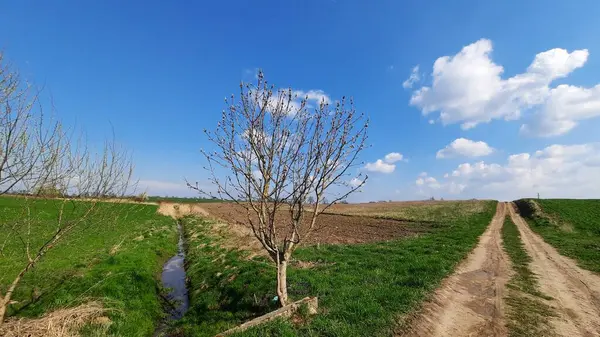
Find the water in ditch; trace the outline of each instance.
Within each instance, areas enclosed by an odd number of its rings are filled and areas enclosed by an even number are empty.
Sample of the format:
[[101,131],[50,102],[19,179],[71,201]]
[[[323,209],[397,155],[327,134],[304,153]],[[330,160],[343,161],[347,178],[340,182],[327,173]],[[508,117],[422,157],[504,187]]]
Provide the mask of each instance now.
[[182,224],[178,222],[179,239],[178,244],[178,254],[174,256],[166,262],[163,268],[161,279],[164,288],[170,289],[166,296],[172,306],[169,311],[170,319],[175,320],[182,318],[189,307],[189,302],[188,291],[186,285],[186,274],[184,264],[185,260],[184,239]]

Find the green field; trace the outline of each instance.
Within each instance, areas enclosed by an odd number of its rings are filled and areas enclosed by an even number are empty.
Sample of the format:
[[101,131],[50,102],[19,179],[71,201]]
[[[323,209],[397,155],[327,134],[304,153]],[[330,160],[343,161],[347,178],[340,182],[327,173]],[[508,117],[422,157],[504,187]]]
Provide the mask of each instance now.
[[507,285],[508,289],[508,294],[505,299],[508,308],[507,312],[509,336],[517,337],[538,336],[547,336],[551,334],[552,330],[548,323],[548,317],[553,315],[552,309],[540,299],[550,299],[539,291],[537,279],[534,273],[530,270],[529,265],[531,258],[527,253],[521,239],[519,231],[509,216],[506,216],[502,230],[502,237],[505,250],[511,260],[514,273]]
[[[158,294],[161,290],[158,283],[163,262],[176,253],[177,231],[174,221],[170,218],[155,214],[157,206],[149,205],[99,203],[91,215],[44,256],[44,257],[23,279],[13,298],[17,302],[9,307],[9,316],[35,317],[59,308],[72,307],[94,300],[102,302],[105,308],[111,309],[107,315],[112,322],[107,331],[99,332],[100,326],[84,327],[84,335],[141,336],[151,336],[163,313],[163,309]],[[33,219],[31,234],[32,247],[38,247],[47,240],[56,225],[60,206],[64,203],[65,209],[63,215],[64,221],[76,221],[88,209],[89,203],[78,201],[46,200],[40,199],[28,201],[24,198],[2,197],[0,201],[0,244],[5,243],[0,258],[0,288],[4,294],[8,285],[26,262],[22,240],[28,237],[26,227],[16,233],[11,230],[13,223],[25,219]],[[24,206],[27,201],[30,206],[29,217]]]
[[379,204],[375,207],[362,206],[358,204],[354,205],[346,205],[338,209],[334,208],[333,213],[337,213],[351,215],[358,215],[405,221],[442,223],[455,220],[458,216],[469,216],[469,215],[482,212],[485,208],[486,202],[477,200],[469,200],[467,201],[440,201],[415,205],[400,203],[399,205],[395,203],[385,203]]
[[[557,248],[560,253],[576,259],[581,267],[596,272],[600,273],[600,200],[554,199],[543,199],[539,200],[520,200],[516,202],[521,213],[525,218],[532,229],[543,237],[545,241]],[[538,204],[539,208],[534,205]]]
[[[370,336],[391,335],[395,329],[403,329],[403,316],[415,309],[455,267],[475,245],[495,213],[496,202],[485,202],[480,212],[467,215],[456,213],[453,219],[426,225],[432,227],[428,234],[384,243],[352,245],[331,245],[311,246],[297,249],[294,259],[312,264],[312,268],[291,267],[288,271],[288,282],[290,295],[294,300],[309,296],[319,296],[320,314],[301,325],[281,320],[238,334],[244,336]],[[264,258],[245,259],[246,252],[227,249],[222,243],[228,239],[211,228],[211,223],[190,217],[183,220],[188,239],[188,276],[190,280],[191,307],[184,319],[173,328],[185,336],[211,336],[273,309],[276,305],[272,300],[275,295],[275,267]],[[449,214],[450,209],[440,213]]]

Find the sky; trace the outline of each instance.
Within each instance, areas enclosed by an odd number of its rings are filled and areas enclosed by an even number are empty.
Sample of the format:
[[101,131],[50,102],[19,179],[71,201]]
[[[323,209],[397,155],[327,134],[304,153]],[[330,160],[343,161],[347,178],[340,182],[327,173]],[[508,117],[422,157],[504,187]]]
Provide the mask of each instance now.
[[271,83],[301,91],[319,90],[331,100],[352,96],[358,110],[370,116],[369,147],[361,154],[359,171],[370,176],[365,185],[350,201],[390,200],[490,198],[508,200],[524,197],[600,197],[600,23],[597,19],[600,2],[593,0],[569,1],[422,1],[298,0],[274,1],[61,1],[45,2],[25,0],[2,3],[0,10],[0,50],[24,78],[44,87],[44,93],[51,96],[57,115],[68,123],[83,127],[90,142],[99,142],[114,130],[118,142],[133,152],[139,189],[154,195],[194,196],[183,180],[206,182],[208,175],[199,149],[211,147],[201,130],[215,128],[224,107],[223,98],[237,92],[240,81],[253,81],[259,68]]

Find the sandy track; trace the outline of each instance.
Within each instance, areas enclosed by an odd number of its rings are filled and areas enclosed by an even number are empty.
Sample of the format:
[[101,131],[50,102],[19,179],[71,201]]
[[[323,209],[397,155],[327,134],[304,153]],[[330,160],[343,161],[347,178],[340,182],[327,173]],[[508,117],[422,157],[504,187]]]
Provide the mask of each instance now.
[[531,269],[538,276],[541,292],[554,299],[547,302],[554,310],[557,316],[549,319],[556,333],[560,336],[600,336],[600,276],[578,267],[575,261],[559,254],[555,248],[544,242],[542,238],[531,230],[524,220],[515,210],[512,203],[509,207],[510,216],[518,228],[523,242],[528,253],[532,258]]
[[507,332],[504,322],[503,298],[505,285],[509,278],[510,267],[508,258],[503,251],[501,230],[506,214],[506,203],[498,203],[496,213],[490,225],[481,237],[477,246],[459,266],[453,274],[444,280],[441,286],[435,293],[432,300],[425,304],[418,317],[413,320],[414,324],[403,336],[417,336],[421,337],[430,336],[505,336]]

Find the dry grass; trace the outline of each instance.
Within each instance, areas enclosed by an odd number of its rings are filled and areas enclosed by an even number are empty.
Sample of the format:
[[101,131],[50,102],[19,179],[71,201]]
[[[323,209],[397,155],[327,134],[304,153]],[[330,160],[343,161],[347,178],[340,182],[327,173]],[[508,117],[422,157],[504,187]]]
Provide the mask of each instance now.
[[107,317],[103,316],[106,311],[100,303],[96,302],[90,302],[76,307],[56,310],[39,318],[30,318],[8,319],[0,328],[0,336],[7,337],[75,337],[79,336],[79,330],[87,324],[104,325],[107,329],[111,322]]
[[205,217],[209,215],[207,211],[199,205],[195,204],[185,204],[166,202],[160,202],[158,210],[158,213],[163,215],[168,216],[175,218],[180,218],[189,215],[196,215]]

